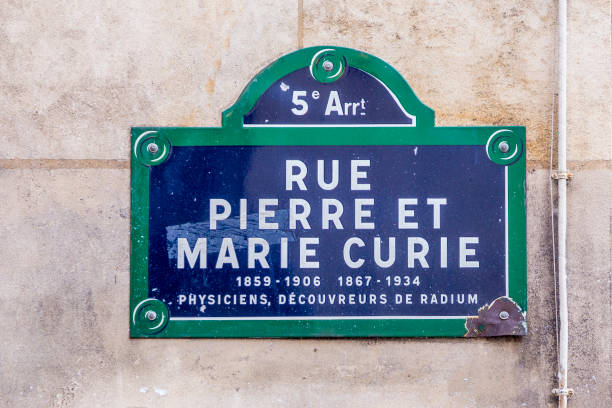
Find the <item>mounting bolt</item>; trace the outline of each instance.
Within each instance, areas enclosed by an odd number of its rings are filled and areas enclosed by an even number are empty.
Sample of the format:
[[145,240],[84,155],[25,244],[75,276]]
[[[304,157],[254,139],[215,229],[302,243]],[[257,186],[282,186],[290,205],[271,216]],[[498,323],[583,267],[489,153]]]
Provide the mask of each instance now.
[[151,321],[152,321],[156,320],[157,316],[157,314],[155,311],[151,310],[150,310],[145,313],[145,318],[146,318]]
[[499,314],[499,318],[502,320],[507,320],[509,317],[509,313],[506,311],[501,311]]
[[147,147],[147,151],[152,154],[156,154],[159,150],[159,149],[158,145],[154,143],[150,143]]
[[510,146],[509,145],[506,141],[502,141],[499,145],[499,149],[502,153],[506,153],[510,150]]
[[322,66],[324,70],[328,72],[332,70],[334,66],[334,65],[331,61],[327,60],[323,62]]

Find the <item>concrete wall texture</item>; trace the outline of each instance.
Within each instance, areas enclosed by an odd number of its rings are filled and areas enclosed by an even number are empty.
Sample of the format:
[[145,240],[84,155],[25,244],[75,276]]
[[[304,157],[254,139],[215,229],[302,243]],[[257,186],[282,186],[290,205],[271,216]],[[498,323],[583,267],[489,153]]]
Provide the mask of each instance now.
[[[6,0],[0,3],[0,306],[0,407],[262,407],[267,406],[324,407],[534,407],[557,406],[550,390],[556,386],[556,342],[551,233],[549,155],[555,83],[556,2],[538,0],[446,1],[359,0],[355,1],[183,1]],[[524,339],[216,340],[132,340],[128,338],[129,290],[129,128],[137,125],[219,126],[221,111],[232,104],[251,77],[274,59],[303,46],[323,44],[346,46],[367,51],[390,63],[406,78],[422,101],[436,111],[437,125],[523,125],[527,126],[529,335]],[[571,407],[612,407],[611,361],[612,85],[610,1],[603,0],[569,0],[568,153],[574,178],[569,185],[570,386],[576,390]]]

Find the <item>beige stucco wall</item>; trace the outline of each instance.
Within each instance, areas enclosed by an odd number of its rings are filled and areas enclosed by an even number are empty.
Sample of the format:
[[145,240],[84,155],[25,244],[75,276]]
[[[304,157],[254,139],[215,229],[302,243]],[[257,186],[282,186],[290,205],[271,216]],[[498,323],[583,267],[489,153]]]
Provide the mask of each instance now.
[[[548,168],[555,61],[556,6],[550,1],[272,1],[124,1],[58,0],[48,1],[8,0],[0,3],[0,378],[0,407],[251,407],[278,406],[527,407],[556,406],[550,391],[556,384],[555,323]],[[301,46],[322,44],[349,46],[377,55],[399,69],[425,104],[435,109],[437,125],[526,125],[528,142],[528,239],[529,335],[523,339],[273,340],[130,340],[128,334],[129,260],[129,128],[136,125],[219,126],[220,112],[234,101],[250,78],[271,61]],[[611,357],[612,89],[610,2],[603,0],[569,0],[568,155],[574,177],[569,186],[570,385],[576,392],[570,407],[612,407]]]

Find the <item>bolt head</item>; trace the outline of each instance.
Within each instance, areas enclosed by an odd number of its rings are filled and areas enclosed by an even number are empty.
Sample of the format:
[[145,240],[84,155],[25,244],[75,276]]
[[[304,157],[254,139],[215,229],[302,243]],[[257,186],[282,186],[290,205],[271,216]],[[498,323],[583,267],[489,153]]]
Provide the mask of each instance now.
[[499,149],[502,153],[506,153],[510,150],[510,146],[509,145],[506,141],[502,141],[499,145]]
[[154,143],[150,143],[147,147],[147,151],[152,154],[156,154],[159,150],[159,149],[158,145]]
[[146,318],[151,321],[154,321],[157,317],[157,313],[155,312],[156,311],[150,310],[145,313],[145,318]]
[[322,66],[324,70],[328,72],[332,70],[334,66],[334,65],[331,61],[327,60],[323,62]]
[[499,314],[500,319],[505,320],[507,320],[509,317],[509,313],[506,311],[501,311]]

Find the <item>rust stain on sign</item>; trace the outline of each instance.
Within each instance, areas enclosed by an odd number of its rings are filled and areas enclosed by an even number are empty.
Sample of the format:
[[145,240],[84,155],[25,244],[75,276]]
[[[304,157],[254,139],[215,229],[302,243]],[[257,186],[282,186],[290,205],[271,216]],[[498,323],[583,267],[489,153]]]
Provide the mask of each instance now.
[[465,325],[467,331],[464,337],[482,337],[505,336],[523,336],[527,334],[527,328],[525,314],[518,305],[518,304],[508,297],[499,297],[490,304],[487,304],[480,308],[476,317],[467,317]]

